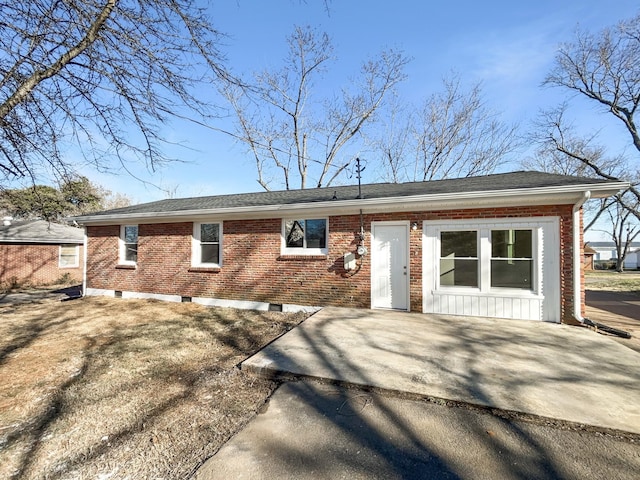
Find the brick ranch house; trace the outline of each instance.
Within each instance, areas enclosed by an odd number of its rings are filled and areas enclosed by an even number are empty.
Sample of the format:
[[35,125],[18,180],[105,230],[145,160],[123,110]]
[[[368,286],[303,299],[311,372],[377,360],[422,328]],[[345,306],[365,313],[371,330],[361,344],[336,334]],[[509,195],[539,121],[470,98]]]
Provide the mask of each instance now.
[[41,285],[51,284],[65,276],[79,283],[83,280],[83,265],[81,261],[83,255],[84,234],[82,229],[65,225],[52,223],[42,220],[19,221],[13,222],[7,218],[0,227],[0,285],[20,284]]
[[430,313],[571,322],[584,314],[584,281],[582,265],[582,204],[588,199],[609,196],[626,187],[627,183],[534,172],[516,172],[478,177],[400,184],[373,184],[350,186],[163,200],[75,218],[86,228],[85,294],[197,302],[205,305],[278,310],[331,306],[403,310]]

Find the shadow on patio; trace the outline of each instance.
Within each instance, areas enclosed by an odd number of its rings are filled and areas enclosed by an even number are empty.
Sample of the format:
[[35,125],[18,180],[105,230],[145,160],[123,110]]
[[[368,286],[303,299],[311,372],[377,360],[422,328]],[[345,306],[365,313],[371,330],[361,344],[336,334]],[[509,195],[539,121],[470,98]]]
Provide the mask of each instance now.
[[244,369],[270,376],[314,377],[327,381],[449,400],[565,421],[640,434],[640,373],[637,368],[640,357],[637,353],[591,331],[565,325],[498,319],[415,314],[390,311],[325,308],[242,364]]
[[[554,428],[556,421],[517,422],[508,414],[488,415],[489,407],[578,422],[583,417],[602,428],[640,431],[637,404],[640,379],[634,368],[640,358],[633,352],[590,331],[565,326],[518,321],[409,314],[397,312],[325,308],[241,364],[243,370],[282,379],[318,379],[331,385],[314,382],[286,382],[276,391],[266,409],[204,465],[193,479],[210,480],[229,478],[445,478],[580,478],[606,476],[607,468],[590,460],[589,450],[582,447],[583,438],[570,429]],[[616,447],[600,445],[615,457],[619,478],[634,478],[638,465],[630,451],[634,445],[618,442]],[[448,400],[482,407],[446,408],[457,405]],[[587,417],[594,410],[601,412],[597,418]],[[616,411],[622,405],[627,411]]]

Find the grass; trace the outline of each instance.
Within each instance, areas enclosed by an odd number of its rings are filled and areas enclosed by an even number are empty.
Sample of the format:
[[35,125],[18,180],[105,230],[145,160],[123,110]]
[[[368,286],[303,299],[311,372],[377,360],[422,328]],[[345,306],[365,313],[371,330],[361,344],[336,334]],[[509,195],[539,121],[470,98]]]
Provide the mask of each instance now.
[[613,271],[587,271],[585,277],[586,289],[595,290],[602,290],[626,292],[634,293],[640,296],[640,271],[631,271],[620,273]]
[[206,308],[197,305],[93,297],[66,302],[47,301],[22,305],[0,305],[0,478],[48,479],[67,478],[86,478],[171,479],[188,477],[256,414],[276,386],[271,382],[242,374],[235,365],[304,319],[305,315]]

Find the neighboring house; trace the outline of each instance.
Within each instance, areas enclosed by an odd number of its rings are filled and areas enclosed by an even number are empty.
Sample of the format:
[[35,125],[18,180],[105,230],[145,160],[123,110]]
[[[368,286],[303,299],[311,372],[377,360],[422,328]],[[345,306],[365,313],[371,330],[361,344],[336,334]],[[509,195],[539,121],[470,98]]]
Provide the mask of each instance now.
[[0,284],[23,284],[38,285],[51,284],[65,276],[79,283],[83,280],[83,253],[84,233],[82,229],[65,225],[52,223],[42,220],[19,221],[13,222],[6,219],[0,227]]
[[584,245],[583,251],[584,259],[583,264],[585,270],[595,270],[594,262],[594,258],[597,252],[592,248],[591,248],[588,243]]
[[[597,268],[598,265],[605,265],[608,263],[615,263],[617,259],[617,250],[614,242],[610,241],[606,241],[604,242],[588,242],[588,246],[595,250],[594,259],[594,264]],[[640,264],[640,242],[632,242],[629,247],[629,251],[624,260],[623,267],[626,270],[634,270],[639,268]]]
[[533,172],[516,172],[479,177],[399,184],[374,184],[351,186],[163,200],[75,218],[87,228],[86,294],[197,302],[201,304],[275,310],[328,305],[350,307],[387,309],[446,314],[571,322],[584,313],[584,281],[582,269],[582,203],[589,198],[607,197],[626,187],[627,183]]

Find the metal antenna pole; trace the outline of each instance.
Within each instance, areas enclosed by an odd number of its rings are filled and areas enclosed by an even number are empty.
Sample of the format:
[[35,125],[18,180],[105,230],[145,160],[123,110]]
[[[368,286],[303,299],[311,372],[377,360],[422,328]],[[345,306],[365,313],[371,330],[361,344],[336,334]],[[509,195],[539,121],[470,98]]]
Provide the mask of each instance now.
[[362,166],[361,167],[361,162],[359,158],[356,158],[356,171],[358,182],[358,199],[362,199],[361,184],[361,180],[362,172],[367,168]]

